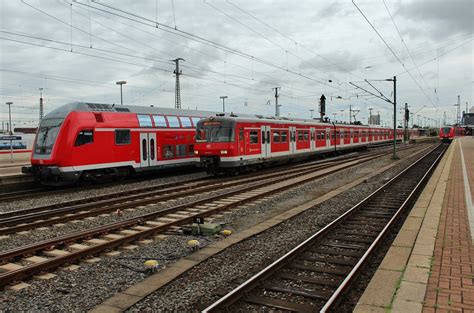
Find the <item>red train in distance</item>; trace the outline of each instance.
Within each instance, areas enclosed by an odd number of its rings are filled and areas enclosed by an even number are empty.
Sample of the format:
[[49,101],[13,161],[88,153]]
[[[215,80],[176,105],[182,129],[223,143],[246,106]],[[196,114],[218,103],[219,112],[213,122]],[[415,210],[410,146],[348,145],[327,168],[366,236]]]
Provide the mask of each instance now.
[[445,126],[440,128],[439,133],[439,137],[442,142],[451,142],[454,138],[459,136],[463,136],[465,131],[462,127],[454,126]]
[[[319,154],[326,154],[346,150],[356,150],[365,149],[371,145],[393,141],[393,129],[385,128],[340,124],[321,123],[314,120],[278,118],[266,118],[262,116],[256,116],[252,118],[232,115],[206,118],[198,122],[197,128],[195,150],[196,156],[200,158],[200,166],[206,168],[209,173],[233,172],[234,173],[255,170],[268,164],[277,163],[283,163],[315,156]],[[397,140],[403,140],[403,129],[397,129]],[[410,130],[412,138],[417,136],[416,131]]]
[[199,119],[217,114],[214,112],[133,106],[77,102],[64,105],[45,116],[38,129],[31,157],[31,166],[22,168],[23,173],[32,173],[45,185],[63,185],[72,184],[81,179],[85,180],[100,181],[127,176],[132,173],[165,168],[189,166],[194,166],[196,159],[194,154],[195,128]]

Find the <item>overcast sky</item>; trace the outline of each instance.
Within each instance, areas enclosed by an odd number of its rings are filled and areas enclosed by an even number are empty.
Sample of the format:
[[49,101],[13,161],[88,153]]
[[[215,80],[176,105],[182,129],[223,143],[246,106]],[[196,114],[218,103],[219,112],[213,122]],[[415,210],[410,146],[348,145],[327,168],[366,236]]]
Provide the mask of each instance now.
[[[327,100],[327,115],[338,120],[349,120],[349,105],[359,112],[356,117],[366,122],[370,107],[374,115],[379,111],[384,124],[391,123],[393,105],[352,86],[349,82],[378,94],[364,79],[389,98],[393,98],[393,83],[383,80],[397,76],[397,101],[400,106],[408,102],[411,111],[419,115],[442,121],[445,111],[449,124],[455,119],[455,105],[460,94],[461,110],[473,106],[473,34],[474,0],[402,0],[355,0],[362,14],[351,1],[304,0],[296,1],[205,0],[144,0],[140,1],[86,0],[69,1],[37,0],[14,1],[0,0],[0,120],[8,119],[7,101],[13,101],[12,114],[16,126],[35,126],[38,120],[39,88],[43,88],[45,113],[67,102],[78,101],[120,103],[120,88],[114,83],[119,80],[126,80],[123,90],[124,104],[174,107],[175,79],[171,59],[182,58],[181,92],[183,108],[222,111],[222,96],[226,96],[226,111],[275,114],[273,87],[280,87],[281,116],[309,117],[311,108],[317,114],[319,97],[325,93]],[[377,31],[366,22],[363,13]]]

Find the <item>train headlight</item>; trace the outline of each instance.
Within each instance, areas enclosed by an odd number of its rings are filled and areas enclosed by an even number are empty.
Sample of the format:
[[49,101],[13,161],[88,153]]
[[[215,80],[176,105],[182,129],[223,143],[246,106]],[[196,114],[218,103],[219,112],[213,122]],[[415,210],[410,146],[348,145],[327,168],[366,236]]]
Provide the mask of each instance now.
[[223,155],[227,155],[228,151],[226,150],[220,150],[220,154]]
[[196,155],[200,154],[199,153],[199,151],[195,150],[194,153]]

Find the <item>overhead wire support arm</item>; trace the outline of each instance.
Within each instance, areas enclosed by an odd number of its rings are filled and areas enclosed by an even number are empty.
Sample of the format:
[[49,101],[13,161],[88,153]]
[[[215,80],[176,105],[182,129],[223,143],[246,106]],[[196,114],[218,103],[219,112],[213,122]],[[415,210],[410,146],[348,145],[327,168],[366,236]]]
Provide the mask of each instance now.
[[365,78],[365,82],[366,82],[374,89],[378,92],[379,92],[380,96],[385,97],[382,92],[381,92],[372,84],[366,79]]
[[374,93],[365,89],[366,88],[363,88],[351,82],[348,83],[352,85],[353,85],[353,86],[366,92],[374,96],[387,102],[392,103],[392,101],[384,96],[383,95],[381,96]]

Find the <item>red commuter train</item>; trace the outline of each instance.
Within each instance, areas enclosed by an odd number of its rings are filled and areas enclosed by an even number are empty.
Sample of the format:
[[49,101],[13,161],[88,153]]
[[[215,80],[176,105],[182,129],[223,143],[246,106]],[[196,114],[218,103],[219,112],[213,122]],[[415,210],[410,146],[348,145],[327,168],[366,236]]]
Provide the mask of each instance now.
[[193,166],[196,161],[194,150],[196,124],[202,118],[215,115],[215,112],[132,106],[77,102],[62,106],[45,116],[38,129],[31,157],[31,167],[24,167],[22,171],[36,176],[43,184],[56,185],[72,184],[81,179],[100,181],[116,177],[124,177],[131,173],[164,168],[183,166]]
[[[206,118],[198,122],[197,128],[195,150],[196,156],[200,158],[200,165],[206,168],[209,173],[230,172],[242,172],[250,170],[254,170],[271,163],[282,163],[322,154],[332,153],[338,151],[364,149],[373,144],[393,141],[393,129],[386,128],[352,125],[321,123],[314,120],[278,118],[266,118],[262,116],[256,116],[252,118],[232,115]],[[397,129],[397,140],[403,140],[403,129]],[[416,132],[410,130],[412,138],[416,136]]]
[[462,127],[452,126],[444,126],[446,127],[441,127],[439,131],[439,138],[444,142],[451,142],[455,137],[464,135],[464,130]]

